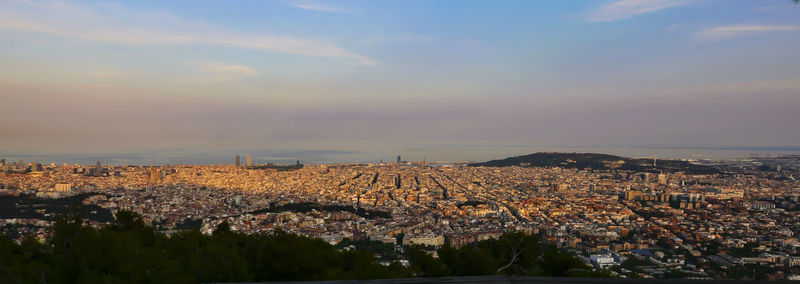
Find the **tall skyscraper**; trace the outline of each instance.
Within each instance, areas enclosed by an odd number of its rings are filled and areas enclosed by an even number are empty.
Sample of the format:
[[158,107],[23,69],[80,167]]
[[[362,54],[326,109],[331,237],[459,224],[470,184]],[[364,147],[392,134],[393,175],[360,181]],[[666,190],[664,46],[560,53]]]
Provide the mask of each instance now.
[[38,172],[43,171],[43,169],[42,164],[39,163],[35,161],[31,163],[31,171]]
[[235,164],[236,166],[240,166],[240,158],[239,154],[236,154],[235,159]]
[[401,162],[401,157],[399,154],[397,157],[397,163],[400,164]]
[[96,166],[93,173],[94,176],[101,176],[103,172],[102,171],[102,166],[100,162],[101,161],[97,161]]
[[156,184],[161,182],[161,172],[155,167],[150,167],[148,171],[149,171],[149,178],[151,183]]
[[247,164],[248,167],[252,167],[252,156],[249,154],[246,156]]

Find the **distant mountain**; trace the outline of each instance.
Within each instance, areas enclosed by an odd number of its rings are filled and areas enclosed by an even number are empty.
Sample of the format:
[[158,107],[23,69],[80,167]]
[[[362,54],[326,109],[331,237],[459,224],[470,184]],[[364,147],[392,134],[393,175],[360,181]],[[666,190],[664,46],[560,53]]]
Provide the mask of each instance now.
[[592,153],[568,153],[540,152],[532,154],[478,163],[469,164],[469,166],[478,166],[501,167],[515,166],[532,167],[552,167],[575,168],[581,169],[588,168],[599,170],[606,170],[613,169],[649,172],[684,172],[690,174],[706,174],[717,173],[720,171],[713,167],[693,164],[685,161],[661,159],[656,160],[655,167],[653,164],[653,159],[637,159],[606,154]]

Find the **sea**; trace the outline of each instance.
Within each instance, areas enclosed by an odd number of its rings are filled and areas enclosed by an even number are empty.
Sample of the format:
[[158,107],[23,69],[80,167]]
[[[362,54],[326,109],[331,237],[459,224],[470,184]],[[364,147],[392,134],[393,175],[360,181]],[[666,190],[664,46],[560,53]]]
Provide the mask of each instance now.
[[297,149],[247,148],[224,148],[216,147],[196,149],[156,149],[137,151],[109,152],[59,153],[15,152],[0,153],[0,158],[9,162],[23,160],[25,164],[34,161],[47,165],[52,164],[69,164],[94,165],[98,161],[105,165],[172,165],[205,164],[233,164],[238,153],[241,163],[246,163],[246,156],[251,155],[254,164],[294,164],[298,162],[305,164],[323,164],[396,162],[398,155],[402,161],[415,162],[425,161],[429,163],[442,162],[477,162],[542,152],[600,153],[639,158],[698,160],[720,160],[743,159],[758,157],[774,157],[784,155],[800,155],[800,146],[741,146],[719,145],[595,145],[579,144],[529,145],[435,144],[431,145],[400,146],[383,149]]

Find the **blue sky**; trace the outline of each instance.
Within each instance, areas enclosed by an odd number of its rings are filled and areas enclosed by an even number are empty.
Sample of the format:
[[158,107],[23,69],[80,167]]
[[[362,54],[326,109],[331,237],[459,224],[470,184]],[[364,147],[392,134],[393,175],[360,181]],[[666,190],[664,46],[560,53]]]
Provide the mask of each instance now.
[[405,152],[434,159],[464,160],[485,158],[470,151],[446,151],[430,145],[468,145],[507,146],[504,154],[524,151],[544,145],[712,145],[795,146],[799,145],[800,99],[800,7],[787,0],[609,0],[585,1],[188,1],[72,2],[12,0],[0,4],[0,155],[39,154],[161,152],[165,149],[260,149],[332,151],[370,154],[362,159]]

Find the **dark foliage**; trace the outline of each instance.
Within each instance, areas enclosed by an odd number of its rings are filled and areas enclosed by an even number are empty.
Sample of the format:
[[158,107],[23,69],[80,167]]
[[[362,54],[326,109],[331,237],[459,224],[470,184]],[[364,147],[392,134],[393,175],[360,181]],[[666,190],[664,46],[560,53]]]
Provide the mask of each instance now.
[[652,165],[653,160],[647,159],[636,159],[605,154],[589,153],[564,153],[541,152],[532,154],[478,163],[469,164],[472,166],[486,166],[497,167],[518,166],[523,165],[533,167],[555,167],[585,169],[585,168],[600,169],[608,169],[603,163],[607,161],[625,161],[619,167],[620,170],[624,170],[644,172],[684,172],[690,174],[708,174],[719,173],[718,169],[712,167],[701,165],[697,165],[684,161],[663,159],[657,161],[656,166]]
[[298,170],[304,167],[305,166],[301,164],[298,164],[294,165],[264,165],[247,167],[250,169],[262,169],[260,170],[269,169],[275,169],[280,172],[283,171],[291,171]]
[[362,217],[369,219],[382,218],[391,218],[391,214],[385,211],[371,210],[367,210],[363,208],[354,208],[353,206],[335,205],[322,205],[310,202],[304,202],[300,203],[291,203],[278,206],[273,205],[269,208],[249,212],[250,214],[271,213],[286,212],[288,211],[306,213],[315,210],[325,212],[350,212]]
[[575,258],[561,253],[552,248],[543,248],[536,237],[517,233],[512,233],[457,249],[445,247],[439,249],[440,258],[435,258],[421,247],[408,247],[406,255],[412,265],[405,267],[396,262],[387,266],[379,264],[372,249],[387,250],[381,246],[366,246],[350,251],[341,251],[321,240],[282,232],[248,235],[231,231],[227,223],[220,224],[209,237],[196,230],[183,231],[169,237],[144,224],[142,218],[135,213],[124,211],[118,212],[114,223],[97,230],[82,223],[80,208],[56,220],[53,237],[44,243],[29,239],[17,244],[0,236],[0,283],[186,283],[232,281],[285,281],[419,277],[502,274],[564,276],[602,276],[584,272],[587,267]]
[[[28,195],[24,194],[17,196],[0,196],[0,218],[6,219],[15,218],[31,218],[54,221],[58,213],[67,210],[75,204],[80,204],[84,199],[99,194],[95,193],[84,193],[68,197],[55,199],[43,198],[39,198],[34,195]],[[82,213],[84,218],[100,222],[108,222],[113,221],[113,215],[109,210],[95,205],[84,205]]]
[[456,206],[459,208],[461,208],[465,206],[476,206],[480,205],[487,204],[487,203],[483,201],[471,200],[470,201],[466,201],[458,204]]

